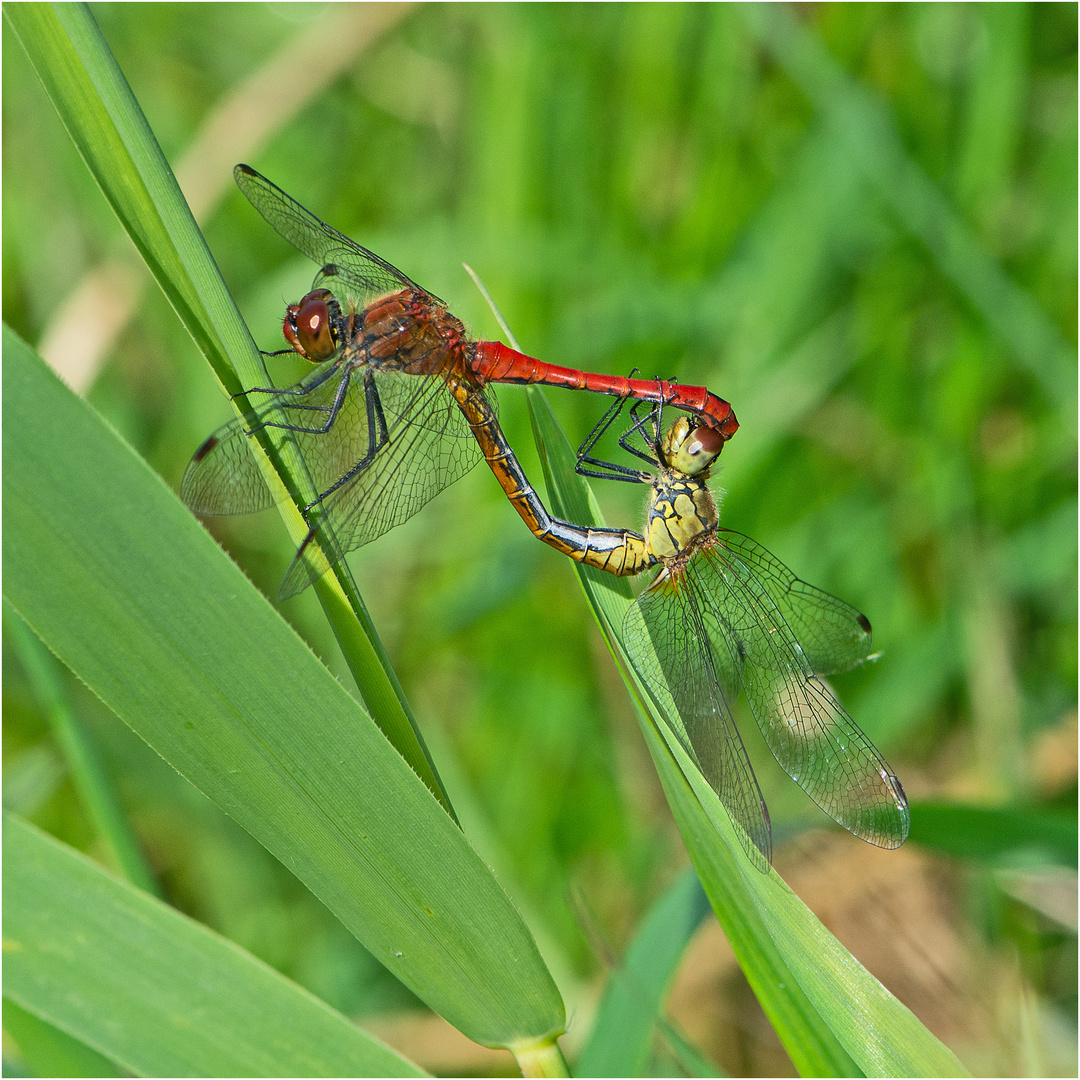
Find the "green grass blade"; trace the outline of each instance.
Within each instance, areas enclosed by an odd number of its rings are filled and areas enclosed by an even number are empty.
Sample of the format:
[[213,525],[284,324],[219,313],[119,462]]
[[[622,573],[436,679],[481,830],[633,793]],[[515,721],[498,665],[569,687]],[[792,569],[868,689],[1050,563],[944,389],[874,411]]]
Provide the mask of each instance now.
[[[716,796],[661,719],[655,705],[623,659],[618,635],[631,597],[629,583],[578,566],[582,584],[638,710],[642,730],[692,862],[747,979],[801,1075],[964,1076],[960,1062],[832,936],[774,871],[764,875],[748,860],[735,829]],[[603,524],[587,485],[574,471],[575,456],[540,390],[529,388],[530,408],[548,486],[551,512],[583,524]]]
[[626,953],[623,963],[609,977],[589,1041],[574,1071],[580,1076],[603,1077],[642,1076],[648,1063],[653,1031],[671,983],[688,942],[709,910],[708,902],[694,871],[689,869],[677,878],[646,914]]
[[6,6],[4,11],[68,132],[100,188],[184,324],[231,394],[243,389],[232,369],[237,356],[247,365],[241,376],[255,376],[260,368],[258,353],[233,303],[158,144],[86,5],[48,3]]
[[[674,1059],[687,1076],[704,1078],[723,1077],[727,1075],[713,1062],[708,1058],[676,1028],[668,1020],[661,1019],[660,1028],[663,1033],[665,1049],[670,1057]],[[654,1064],[653,1075],[657,1072]]]
[[[260,356],[229,294],[156,139],[88,8],[81,4],[24,4],[5,7],[5,13],[73,140],[106,197],[196,343],[230,395],[267,382]],[[453,809],[403,693],[348,570],[343,564],[314,586],[368,710],[397,749],[453,816]],[[311,500],[304,497],[306,469],[291,443],[264,430],[257,439],[267,457],[267,480],[279,493],[278,503],[290,533],[298,543],[307,528],[297,508]]]
[[4,328],[5,592],[14,607],[57,656],[162,756],[241,824],[302,880],[387,967],[429,1005],[477,1042],[498,1046],[548,1039],[564,1028],[563,1004],[528,930],[503,890],[456,826],[368,717],[142,460],[54,376],[16,335]]
[[983,860],[994,860],[1012,855],[1028,853],[1065,866],[1077,866],[1078,824],[1076,812],[1047,809],[1033,806],[988,807],[960,804],[926,802],[913,804],[911,839],[926,846],[952,855]]
[[14,816],[4,814],[5,881],[5,990],[18,1004],[141,1076],[423,1076],[422,1072],[334,1010],[245,951],[159,901],[109,875],[85,857]]
[[779,4],[745,4],[740,11],[757,36],[812,103],[834,125],[847,144],[853,158],[906,227],[926,247],[943,272],[1040,383],[1051,401],[1058,402],[1064,415],[1075,416],[1077,354],[1030,295],[1014,283],[976,237],[935,184],[906,152],[889,111],[881,102],[847,76],[812,29]]
[[131,883],[155,895],[160,895],[159,886],[143,855],[136,836],[100,760],[91,736],[72,710],[55,663],[47,649],[5,600],[3,605],[4,625],[17,656],[49,721],[51,728],[68,764],[72,779],[95,827],[110,849],[119,869]]
[[33,1075],[44,1077],[118,1077],[125,1074],[114,1063],[85,1044],[5,998],[3,1002],[3,1028],[17,1046],[21,1058]]

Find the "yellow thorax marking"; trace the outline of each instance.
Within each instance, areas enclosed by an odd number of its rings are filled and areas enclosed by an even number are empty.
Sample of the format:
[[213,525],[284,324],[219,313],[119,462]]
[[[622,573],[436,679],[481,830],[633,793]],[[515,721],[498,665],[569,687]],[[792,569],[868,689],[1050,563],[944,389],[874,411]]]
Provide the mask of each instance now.
[[698,541],[714,531],[719,520],[715,500],[707,486],[709,469],[720,449],[706,435],[700,438],[686,417],[676,421],[666,434],[660,446],[661,470],[654,480],[648,516],[648,541],[650,549],[657,558],[668,559],[690,554]]

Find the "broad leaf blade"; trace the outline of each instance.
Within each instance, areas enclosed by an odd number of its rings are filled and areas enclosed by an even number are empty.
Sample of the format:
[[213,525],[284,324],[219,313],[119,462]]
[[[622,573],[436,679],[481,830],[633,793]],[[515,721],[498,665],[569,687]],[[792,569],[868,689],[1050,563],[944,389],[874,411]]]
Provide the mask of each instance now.
[[19,1006],[6,996],[3,1001],[3,1030],[16,1044],[22,1060],[33,1075],[44,1077],[118,1077],[124,1075],[123,1071],[111,1061],[79,1040]]
[[5,992],[22,1006],[136,1073],[147,1076],[417,1076],[423,1073],[334,1010],[250,954],[145,893],[114,878],[85,857],[14,816],[4,814],[4,888]]
[[[79,152],[183,323],[229,393],[267,383],[262,361],[148,124],[87,6],[74,4],[17,4],[4,10]],[[347,568],[341,565],[314,587],[367,707],[382,730],[452,815],[453,810],[384,650]],[[267,482],[276,495],[285,524],[298,543],[308,529],[296,506],[305,506],[306,465],[293,444],[265,428],[257,436]]]
[[56,654],[157,751],[255,836],[313,891],[380,960],[427,1003],[476,1041],[496,1046],[546,1038],[563,1029],[563,1004],[527,928],[500,886],[438,803],[362,710],[205,532],[155,474],[9,330],[4,330],[5,590],[14,607]]

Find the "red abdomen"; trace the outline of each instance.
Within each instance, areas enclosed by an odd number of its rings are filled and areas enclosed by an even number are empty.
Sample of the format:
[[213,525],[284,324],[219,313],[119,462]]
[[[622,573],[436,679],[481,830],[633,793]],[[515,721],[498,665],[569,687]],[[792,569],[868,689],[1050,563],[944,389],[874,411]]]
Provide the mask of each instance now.
[[473,348],[471,365],[474,373],[482,383],[495,382],[554,385],[572,389],[583,389],[618,397],[628,397],[669,405],[698,416],[727,439],[738,430],[738,422],[729,403],[703,387],[687,386],[658,379],[648,380],[596,374],[546,363],[516,351],[498,342],[476,342]]

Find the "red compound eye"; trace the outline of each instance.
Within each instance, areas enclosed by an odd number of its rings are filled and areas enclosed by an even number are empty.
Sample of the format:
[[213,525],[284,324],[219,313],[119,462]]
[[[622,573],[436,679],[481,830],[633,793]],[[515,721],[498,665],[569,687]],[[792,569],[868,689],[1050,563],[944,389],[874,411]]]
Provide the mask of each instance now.
[[289,305],[283,327],[283,334],[295,350],[313,363],[330,358],[337,349],[337,340],[327,301],[330,294],[326,289],[320,289],[306,295],[299,304]]
[[722,448],[725,441],[723,434],[712,427],[705,425],[701,425],[694,430],[693,436],[707,454],[712,455],[718,454]]

